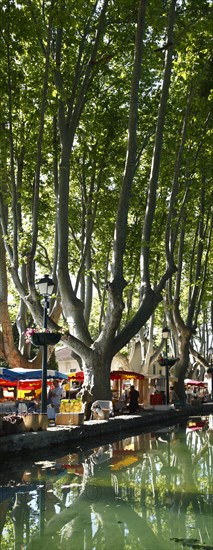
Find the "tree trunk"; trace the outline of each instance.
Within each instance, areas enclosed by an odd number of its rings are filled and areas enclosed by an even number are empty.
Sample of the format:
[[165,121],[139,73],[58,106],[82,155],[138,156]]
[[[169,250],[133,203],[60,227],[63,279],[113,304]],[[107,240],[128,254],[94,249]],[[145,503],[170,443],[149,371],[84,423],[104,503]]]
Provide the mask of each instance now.
[[189,344],[192,333],[189,327],[186,326],[181,317],[179,309],[179,303],[177,299],[174,302],[174,318],[177,330],[178,336],[178,353],[179,359],[175,365],[172,372],[173,372],[174,376],[178,377],[178,382],[173,383],[181,402],[185,403],[185,394],[184,381],[186,373],[189,363]]

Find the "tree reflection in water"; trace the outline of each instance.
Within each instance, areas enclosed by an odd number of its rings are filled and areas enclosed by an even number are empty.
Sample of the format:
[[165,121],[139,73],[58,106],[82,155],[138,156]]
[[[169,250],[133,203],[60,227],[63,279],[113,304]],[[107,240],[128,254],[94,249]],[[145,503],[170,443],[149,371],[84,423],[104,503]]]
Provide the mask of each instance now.
[[128,550],[132,547],[136,550],[179,550],[184,548],[207,549],[213,548],[212,543],[213,532],[212,519],[212,476],[213,455],[212,434],[205,423],[199,430],[181,429],[174,427],[152,433],[130,437],[118,442],[79,452],[56,457],[50,461],[34,462],[29,468],[19,467],[17,478],[11,477],[8,472],[1,471],[0,508],[0,549],[53,550],[59,548],[77,550]]

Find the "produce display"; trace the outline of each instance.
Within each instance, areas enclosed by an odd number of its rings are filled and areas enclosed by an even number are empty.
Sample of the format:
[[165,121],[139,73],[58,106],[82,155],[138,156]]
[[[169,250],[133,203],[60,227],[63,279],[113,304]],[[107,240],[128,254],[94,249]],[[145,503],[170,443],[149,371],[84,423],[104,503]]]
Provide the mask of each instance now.
[[60,409],[60,413],[69,412],[83,412],[83,408],[81,399],[77,399],[69,400],[63,399],[61,400]]

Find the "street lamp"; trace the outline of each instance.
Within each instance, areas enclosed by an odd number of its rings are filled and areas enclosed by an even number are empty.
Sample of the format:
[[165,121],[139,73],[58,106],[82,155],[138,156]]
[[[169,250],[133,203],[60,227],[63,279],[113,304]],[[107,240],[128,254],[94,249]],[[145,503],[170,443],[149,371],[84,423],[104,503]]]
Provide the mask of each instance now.
[[213,353],[213,349],[211,346],[208,350],[208,361],[210,358],[210,366],[207,371],[208,374],[211,374],[212,379],[211,380],[211,398],[213,402],[213,370],[212,361]]
[[166,369],[166,405],[169,405],[169,366],[168,355],[167,340],[170,334],[170,331],[168,327],[164,327],[162,331],[162,338],[165,339],[165,356],[164,365]]
[[[53,292],[54,288],[54,283],[52,279],[47,275],[39,280],[37,284],[40,294],[44,297],[43,314],[43,328],[46,329],[47,327],[47,311],[49,307],[49,299]],[[41,412],[46,414],[47,410],[47,361],[48,363],[47,349],[48,347],[46,343],[42,347],[42,383],[41,406]]]

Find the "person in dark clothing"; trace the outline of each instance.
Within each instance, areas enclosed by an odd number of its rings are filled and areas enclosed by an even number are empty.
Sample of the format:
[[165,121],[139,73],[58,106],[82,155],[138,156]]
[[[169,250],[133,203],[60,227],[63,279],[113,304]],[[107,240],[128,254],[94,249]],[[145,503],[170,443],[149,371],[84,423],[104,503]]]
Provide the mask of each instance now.
[[139,407],[138,405],[139,393],[135,388],[133,384],[130,389],[129,396],[129,410],[130,414],[134,414],[138,409]]

